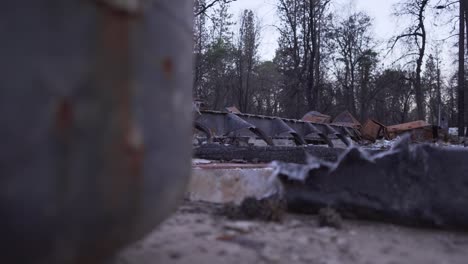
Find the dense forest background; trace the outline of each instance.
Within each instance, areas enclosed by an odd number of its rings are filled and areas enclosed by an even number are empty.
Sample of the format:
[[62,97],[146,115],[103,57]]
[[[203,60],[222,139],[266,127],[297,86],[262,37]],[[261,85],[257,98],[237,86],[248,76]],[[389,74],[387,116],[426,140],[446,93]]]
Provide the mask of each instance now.
[[[279,32],[278,47],[272,60],[262,60],[259,56],[259,46],[262,34],[261,22],[252,10],[244,10],[240,18],[232,15],[230,8],[231,0],[195,0],[194,47],[195,58],[194,75],[194,99],[204,102],[208,109],[221,110],[228,106],[236,106],[241,112],[300,119],[305,113],[314,110],[334,117],[346,109],[361,121],[373,118],[387,125],[422,119],[438,125],[440,115],[447,119],[450,126],[457,126],[465,117],[458,112],[464,113],[465,67],[465,47],[464,27],[468,21],[465,15],[464,2],[425,0],[403,0],[394,6],[394,15],[406,22],[397,26],[400,34],[388,37],[385,49],[380,48],[372,30],[373,18],[363,12],[344,12],[337,14],[329,7],[333,0],[277,0],[277,15],[280,21],[276,28]],[[429,43],[428,19],[437,19],[439,24],[449,29],[449,37],[442,42]],[[438,45],[448,45],[456,55],[444,62]],[[382,60],[388,60],[388,54],[397,54],[391,63],[382,64]],[[441,64],[448,65],[449,70],[441,70]]]

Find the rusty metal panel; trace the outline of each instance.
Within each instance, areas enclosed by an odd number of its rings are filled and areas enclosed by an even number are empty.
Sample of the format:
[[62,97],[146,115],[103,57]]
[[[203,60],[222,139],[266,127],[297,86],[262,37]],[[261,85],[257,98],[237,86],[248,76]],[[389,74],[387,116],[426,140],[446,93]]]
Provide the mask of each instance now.
[[231,107],[226,107],[226,111],[230,112],[228,113],[233,113],[237,114],[241,113],[239,109],[236,108],[238,107],[233,106]]
[[421,120],[416,121],[395,125],[387,127],[388,134],[389,138],[393,139],[394,138],[405,133],[410,133],[412,140],[421,142],[425,141],[429,141],[438,137],[438,128],[433,126],[426,122]]
[[336,117],[335,118],[332,123],[338,125],[346,126],[355,128],[359,128],[361,127],[361,123],[348,111],[345,111],[341,113]]
[[3,1],[0,16],[2,40],[0,44],[0,125],[0,213],[2,237],[0,263],[50,263],[54,264],[101,263],[117,249],[143,236],[172,211],[183,196],[190,173],[192,118],[191,112],[192,0],[157,1],[133,14],[135,4],[113,6],[109,2],[71,0]]
[[389,126],[387,128],[388,132],[393,133],[401,133],[409,130],[431,126],[430,124],[425,121],[421,120],[419,120],[417,121],[409,122],[395,125]]
[[410,131],[412,141],[417,142],[428,142],[438,138],[438,128],[435,126],[427,126],[429,127],[417,128]]
[[317,123],[330,123],[331,119],[331,117],[327,115],[325,115],[319,112],[315,111],[311,111],[304,115],[301,119],[303,121]]
[[[202,110],[196,120],[200,124],[204,125],[212,132],[214,136],[243,137],[253,137],[249,127],[257,129],[257,135],[264,134],[261,138],[265,139],[286,138],[293,140],[298,145],[305,145],[308,141],[323,141],[328,145],[332,146],[330,139],[340,138],[345,144],[349,144],[348,136],[354,140],[360,140],[360,133],[354,128],[333,124],[323,124],[301,121],[302,120],[287,119],[275,117],[256,115],[242,113],[238,114],[215,111]],[[237,129],[233,129],[228,124],[234,119],[239,119],[245,124],[251,124],[241,126]]]
[[387,130],[386,126],[372,119],[368,119],[364,124],[362,128],[361,129],[361,133],[363,138],[369,140],[373,142],[380,137],[386,137],[387,135]]

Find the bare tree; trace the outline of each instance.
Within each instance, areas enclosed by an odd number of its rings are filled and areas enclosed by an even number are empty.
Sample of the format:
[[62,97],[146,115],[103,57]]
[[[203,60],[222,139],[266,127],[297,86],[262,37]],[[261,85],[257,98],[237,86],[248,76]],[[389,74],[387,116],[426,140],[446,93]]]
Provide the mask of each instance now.
[[304,54],[305,60],[308,60],[307,81],[306,97],[309,109],[320,109],[320,94],[321,56],[322,28],[324,15],[327,7],[331,0],[310,0],[304,2],[309,5],[306,13],[307,17],[303,18],[305,37],[305,50]]
[[202,1],[195,0],[195,10],[194,15],[197,16],[204,14],[211,8],[215,6],[215,5],[219,3],[223,3],[225,4],[230,3],[235,1],[237,0],[211,0],[210,2]]
[[424,97],[421,84],[421,78],[422,66],[425,54],[427,41],[427,37],[425,23],[425,14],[429,1],[430,0],[410,0],[406,1],[400,2],[395,13],[396,16],[408,17],[411,21],[415,21],[415,23],[408,26],[403,32],[403,33],[393,38],[391,49],[392,51],[398,42],[403,41],[410,46],[410,50],[407,55],[411,57],[415,57],[415,74],[413,82],[414,87],[418,119],[425,119],[424,102]]
[[236,97],[240,112],[249,112],[252,101],[252,77],[254,68],[257,61],[258,61],[257,54],[259,43],[259,28],[256,22],[253,11],[249,10],[244,10],[241,20],[239,31],[237,48],[236,65],[238,81]]
[[459,135],[466,136],[464,132],[466,121],[465,119],[468,114],[464,111],[467,111],[468,109],[465,107],[468,101],[465,84],[465,24],[467,21],[465,21],[465,17],[467,10],[465,1],[460,0],[459,5],[459,51],[458,56],[459,64],[458,73],[458,127]]
[[274,61],[259,62],[254,71],[256,74],[254,81],[255,88],[253,92],[253,97],[256,114],[260,114],[274,116],[278,115],[280,110],[279,104],[280,100],[280,94],[279,83],[280,75],[277,69],[277,67]]
[[[203,98],[203,93],[202,88],[203,76],[205,75],[207,68],[205,56],[205,53],[208,46],[208,34],[206,24],[206,13],[202,13],[195,17],[193,30],[194,32],[194,57],[195,61],[194,68],[194,75],[193,73],[194,80],[193,93],[195,98]],[[203,5],[205,5],[205,0],[195,0],[194,13],[198,13]]]
[[387,69],[376,77],[376,86],[379,87],[378,92],[370,107],[373,112],[374,118],[385,124],[396,124],[408,121],[413,97],[413,92],[411,88],[411,80],[409,77],[407,72],[400,69]]
[[[198,99],[204,100],[208,107],[218,110],[223,109],[225,106],[233,103],[232,94],[234,87],[235,72],[234,65],[234,52],[235,48],[232,42],[233,33],[231,28],[233,24],[231,20],[232,16],[229,12],[229,4],[221,2],[216,7],[211,9],[209,14],[210,20],[207,27],[208,29],[203,28],[202,32],[198,32],[203,38],[202,45],[195,44],[197,59],[195,67],[195,73],[199,75],[197,81],[196,94]],[[206,14],[201,14],[196,18],[196,22],[200,20],[198,26],[201,26],[202,19]],[[203,32],[206,31],[206,36]]]
[[[370,33],[371,19],[366,13],[359,12],[350,15],[350,16],[338,22],[334,27],[332,37],[335,44],[332,48],[336,49],[335,56],[339,73],[337,77],[343,88],[344,102],[346,108],[353,114],[357,114],[356,98],[357,82],[356,76],[359,63],[364,66],[366,60],[371,60],[371,45],[372,39]],[[370,67],[372,65],[366,65]]]
[[321,57],[322,47],[323,25],[326,18],[326,11],[329,4],[330,0],[308,0],[304,1],[296,0],[278,0],[278,12],[281,23],[280,27],[278,28],[280,32],[279,47],[277,54],[280,70],[283,74],[284,78],[284,84],[285,110],[288,115],[297,117],[306,111],[320,108],[321,81],[322,71],[322,55]]
[[441,111],[441,85],[440,66],[440,61],[439,54],[436,53],[434,57],[431,53],[426,61],[424,73],[422,77],[423,91],[425,95],[428,109],[428,121],[433,124],[438,124],[440,111]]
[[279,28],[280,33],[280,37],[278,41],[279,47],[276,56],[276,60],[279,70],[282,74],[283,97],[284,98],[282,103],[286,116],[293,117],[298,117],[303,111],[302,105],[304,100],[302,90],[303,92],[302,82],[303,78],[301,68],[302,58],[301,54],[300,23],[300,9],[301,1],[297,0],[278,0],[278,13],[281,24]]

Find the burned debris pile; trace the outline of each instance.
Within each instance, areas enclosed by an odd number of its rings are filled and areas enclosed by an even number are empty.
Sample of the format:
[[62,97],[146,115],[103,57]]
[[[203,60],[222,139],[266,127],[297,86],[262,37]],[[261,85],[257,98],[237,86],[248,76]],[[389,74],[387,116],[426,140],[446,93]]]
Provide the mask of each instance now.
[[308,154],[329,161],[336,161],[339,154],[351,144],[367,146],[373,154],[375,149],[388,149],[391,144],[379,144],[378,140],[392,141],[406,133],[410,133],[412,142],[432,142],[442,139],[447,134],[445,130],[423,121],[418,121],[391,126],[387,126],[373,119],[367,120],[363,125],[347,111],[343,112],[333,119],[329,116],[313,111],[306,114],[300,120],[240,113],[236,107],[229,107],[224,111],[201,110],[194,105],[195,120],[194,125],[194,150],[196,158],[225,161],[238,160],[244,160],[248,162],[270,162],[274,160],[295,163],[305,163]]
[[194,156],[200,159],[224,161],[240,161],[240,160],[251,163],[268,163],[277,160],[291,163],[306,164],[308,156],[313,156],[320,157],[324,160],[332,162],[333,161],[337,161],[338,157],[344,150],[340,148],[332,148],[321,146],[305,146],[301,147],[287,146],[270,146],[266,147],[258,146],[236,146],[216,144],[204,144],[194,149]]
[[370,154],[357,147],[351,147],[342,154],[337,162],[332,163],[315,159],[310,159],[308,164],[304,165],[275,162],[276,176],[283,186],[282,191],[290,210],[303,213],[318,213],[321,208],[332,208],[344,216],[350,218],[360,218],[409,225],[459,229],[468,230],[468,162],[468,150],[461,148],[443,148],[426,144],[410,145],[410,136],[406,136],[397,144],[387,151],[375,154]]
[[224,111],[201,110],[195,107],[195,133],[194,144],[199,145],[206,143],[216,143],[239,146],[290,146],[323,145],[330,147],[340,147],[344,148],[354,142],[358,144],[372,143],[379,139],[392,140],[406,133],[410,133],[412,141],[419,142],[430,142],[440,139],[446,134],[446,130],[423,121],[416,121],[397,125],[387,126],[373,119],[367,120],[363,125],[347,111],[340,114],[332,120],[330,116],[314,111],[309,112],[300,119],[289,119],[277,117],[241,113],[236,107],[229,107]]
[[[361,141],[361,134],[357,127],[340,123],[324,123],[330,120],[325,116],[320,117],[307,115],[301,120],[241,113],[237,109],[231,108],[224,112],[220,111],[205,110],[201,110],[197,108],[194,112],[195,118],[195,144],[206,143],[217,143],[241,146],[253,145],[262,146],[282,146],[286,145],[303,146],[312,144],[333,147],[337,144],[346,146],[350,145],[351,141]],[[313,120],[316,122],[306,121],[308,120]]]
[[[334,118],[314,111],[308,113],[300,120],[296,120],[239,113],[236,108],[230,108],[225,112],[197,110],[195,120],[195,157],[219,162],[239,160],[249,163],[273,163],[276,195],[284,198],[288,211],[317,214],[325,226],[340,227],[341,217],[375,220],[407,225],[449,228],[468,229],[468,150],[457,146],[441,147],[431,143],[447,139],[448,130],[422,121],[417,121],[389,126],[372,119],[367,120],[363,125],[347,111]],[[244,203],[226,214],[262,220],[281,219],[266,200],[247,199]]]

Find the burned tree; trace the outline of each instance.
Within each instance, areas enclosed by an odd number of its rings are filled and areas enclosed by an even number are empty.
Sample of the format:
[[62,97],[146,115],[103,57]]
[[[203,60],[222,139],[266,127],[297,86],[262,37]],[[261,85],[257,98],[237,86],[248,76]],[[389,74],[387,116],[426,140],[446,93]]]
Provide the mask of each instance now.
[[257,57],[257,53],[259,42],[259,29],[253,11],[245,9],[241,18],[236,54],[236,72],[238,81],[235,98],[241,112],[249,112],[252,101],[253,89],[252,87],[253,71],[258,59]]
[[278,0],[278,13],[281,23],[279,27],[280,37],[278,41],[279,47],[276,58],[280,71],[283,75],[284,105],[286,115],[297,117],[310,109],[320,110],[320,97],[322,90],[322,46],[323,26],[326,19],[326,11],[330,1],[328,0],[310,0],[306,1],[292,0]]
[[304,57],[308,59],[307,82],[306,97],[309,109],[320,109],[321,79],[321,48],[323,29],[322,27],[326,9],[330,1],[331,0],[320,0],[316,1],[310,0],[305,2],[308,4],[308,13],[306,12],[308,19],[304,19],[303,24],[305,32],[305,43],[306,45]]
[[[195,98],[203,98],[203,93],[202,88],[203,78],[207,70],[208,65],[206,65],[206,58],[205,54],[208,47],[208,36],[209,38],[207,27],[207,16],[204,12],[196,16],[194,20],[193,34],[194,36],[194,61],[195,59],[194,67],[193,94]],[[199,13],[201,9],[205,4],[205,0],[195,0],[194,11],[195,14]]]
[[211,0],[210,2],[195,0],[195,4],[194,2],[196,12],[195,10],[194,15],[197,16],[198,16],[202,14],[205,14],[207,11],[208,10],[213,7],[217,4],[222,3],[226,4],[229,3],[236,1],[237,0]]
[[415,68],[415,75],[413,81],[416,103],[418,119],[425,120],[424,101],[424,96],[421,83],[422,66],[426,50],[427,38],[425,23],[425,13],[428,6],[429,0],[410,0],[399,3],[395,15],[401,17],[409,17],[410,19],[415,21],[415,23],[408,26],[402,33],[391,40],[392,43],[391,48],[392,51],[399,42],[405,42],[409,47],[409,52],[402,57],[409,57],[414,58]]
[[[360,12],[352,14],[348,17],[338,22],[334,27],[331,36],[333,43],[332,47],[335,51],[334,57],[338,81],[342,87],[344,98],[344,105],[353,115],[357,114],[356,95],[358,88],[357,80],[361,77],[369,78],[370,69],[376,56],[371,48],[372,38],[370,34],[371,18],[365,13]],[[366,90],[367,80],[361,80],[361,85],[364,85],[364,90]],[[357,76],[359,68],[362,76]]]
[[466,122],[465,118],[467,113],[465,113],[466,109],[466,104],[468,100],[466,91],[465,82],[465,21],[465,17],[467,9],[465,1],[460,0],[459,5],[459,51],[458,58],[459,62],[458,75],[458,127],[459,135],[466,136],[464,132]]

